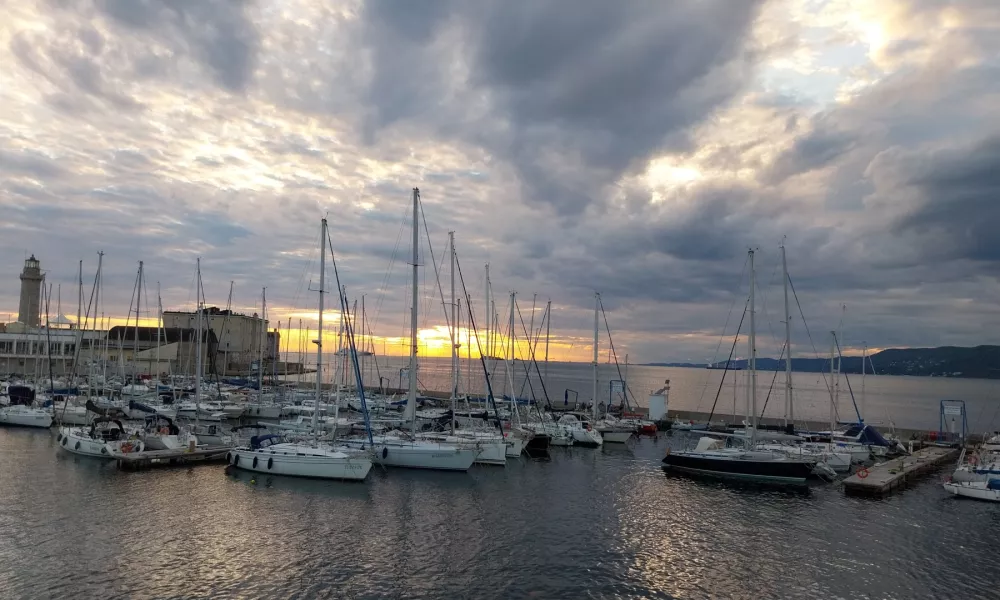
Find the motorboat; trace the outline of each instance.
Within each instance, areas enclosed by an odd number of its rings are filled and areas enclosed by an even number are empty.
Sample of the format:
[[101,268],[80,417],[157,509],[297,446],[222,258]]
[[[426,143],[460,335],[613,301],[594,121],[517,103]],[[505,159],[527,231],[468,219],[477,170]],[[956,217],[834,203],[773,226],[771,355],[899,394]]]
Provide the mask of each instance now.
[[814,471],[818,460],[813,457],[793,457],[781,452],[730,447],[725,447],[722,440],[710,437],[701,437],[695,449],[675,451],[669,449],[662,461],[662,466],[665,471],[686,474],[789,484],[803,484]]
[[943,484],[945,490],[955,496],[995,502],[1000,502],[1000,478],[997,478],[984,481],[970,481],[962,482],[950,481]]
[[289,442],[277,434],[266,434],[252,437],[248,446],[233,449],[227,455],[228,463],[237,468],[260,473],[313,478],[360,481],[366,478],[373,464],[369,450],[361,451],[351,448]]
[[61,427],[57,436],[57,442],[61,448],[69,452],[76,454],[101,458],[114,458],[111,453],[126,454],[145,450],[145,445],[139,436],[138,432],[128,432],[120,420],[103,417],[97,417],[89,427]]

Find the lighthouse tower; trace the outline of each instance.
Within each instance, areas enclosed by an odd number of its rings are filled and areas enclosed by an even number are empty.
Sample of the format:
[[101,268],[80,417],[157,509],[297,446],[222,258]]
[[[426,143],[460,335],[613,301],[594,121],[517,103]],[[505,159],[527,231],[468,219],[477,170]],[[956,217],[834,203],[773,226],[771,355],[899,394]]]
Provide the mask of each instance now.
[[20,275],[21,285],[18,321],[29,327],[39,327],[41,288],[44,277],[40,269],[40,263],[33,254],[25,262],[23,270]]

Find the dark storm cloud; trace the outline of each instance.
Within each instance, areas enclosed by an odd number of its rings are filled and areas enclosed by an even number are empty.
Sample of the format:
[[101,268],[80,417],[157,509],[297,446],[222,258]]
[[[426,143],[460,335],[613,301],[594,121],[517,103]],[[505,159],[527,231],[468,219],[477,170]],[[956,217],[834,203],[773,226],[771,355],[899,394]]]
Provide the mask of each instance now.
[[[366,96],[375,106],[370,127],[374,132],[404,118],[431,121],[437,131],[476,142],[516,167],[526,201],[548,205],[564,216],[579,215],[607,186],[659,148],[686,146],[685,131],[742,88],[750,69],[745,39],[760,2],[709,1],[692,3],[587,2],[542,1],[529,3],[487,2],[457,4],[436,2],[405,6],[390,2],[366,2],[367,42],[373,52],[375,76]],[[442,53],[439,41],[451,35],[463,40],[460,52]],[[447,81],[455,62],[465,62],[468,74],[464,82]]]
[[101,11],[120,23],[166,42],[178,52],[190,51],[193,56],[209,68],[217,83],[231,91],[243,91],[252,77],[260,42],[256,26],[248,17],[248,9],[254,4],[249,0],[100,0],[97,5]]
[[994,262],[1000,261],[1000,149],[1000,133],[966,148],[932,155],[912,164],[899,166],[906,172],[899,174],[901,186],[910,188],[916,192],[914,206],[894,223],[894,232],[901,234],[916,234],[928,242],[923,255],[943,259],[961,258]]

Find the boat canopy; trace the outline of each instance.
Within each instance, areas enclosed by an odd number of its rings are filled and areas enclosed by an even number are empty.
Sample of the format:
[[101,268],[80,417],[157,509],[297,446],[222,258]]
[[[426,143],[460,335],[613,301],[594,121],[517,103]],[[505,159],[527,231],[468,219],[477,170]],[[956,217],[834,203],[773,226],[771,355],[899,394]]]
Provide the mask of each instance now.
[[990,479],[987,484],[987,488],[991,490],[1000,490],[1000,479]]
[[275,434],[270,434],[266,435],[260,435],[251,437],[250,444],[252,450],[257,450],[263,449],[275,444],[283,443],[284,441],[281,435]]
[[8,387],[8,397],[9,395],[11,405],[16,405],[20,404],[29,405],[35,401],[35,390],[26,386],[13,385]]
[[843,435],[856,438],[859,443],[870,446],[878,446],[889,447],[890,443],[873,427],[869,425],[864,425],[856,424],[848,429]]
[[151,413],[156,413],[155,409],[148,405],[130,400],[128,404],[129,410],[137,410],[142,412]]

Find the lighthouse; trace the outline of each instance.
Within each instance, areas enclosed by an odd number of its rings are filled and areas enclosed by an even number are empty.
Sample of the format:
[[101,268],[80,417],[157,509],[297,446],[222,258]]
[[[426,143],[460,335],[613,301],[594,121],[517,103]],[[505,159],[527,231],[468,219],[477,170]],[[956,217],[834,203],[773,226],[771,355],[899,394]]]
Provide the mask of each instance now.
[[29,327],[39,327],[41,288],[44,277],[41,271],[39,262],[33,254],[25,262],[23,270],[20,275],[21,285],[18,321]]

